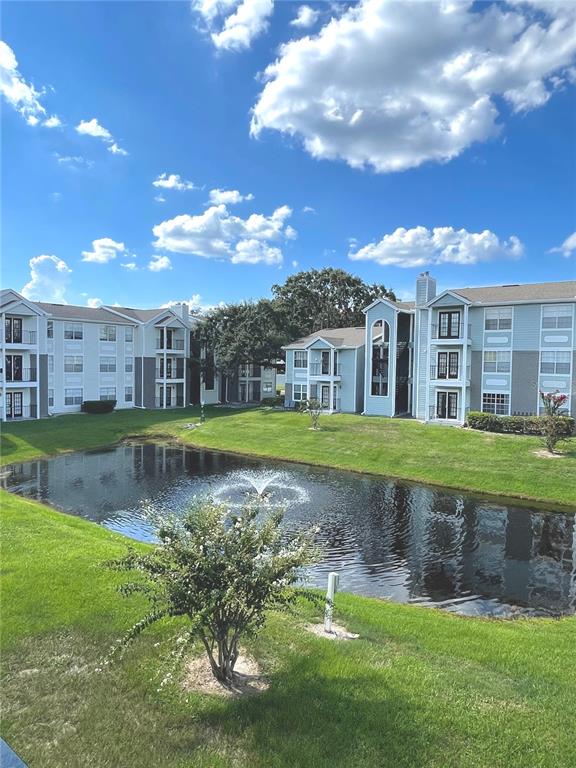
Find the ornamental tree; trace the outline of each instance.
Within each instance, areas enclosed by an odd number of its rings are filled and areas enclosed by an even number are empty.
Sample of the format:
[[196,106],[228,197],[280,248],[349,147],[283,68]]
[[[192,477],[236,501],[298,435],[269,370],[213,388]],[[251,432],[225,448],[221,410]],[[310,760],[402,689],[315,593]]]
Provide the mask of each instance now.
[[199,641],[205,650],[214,676],[228,687],[233,684],[235,667],[242,638],[263,628],[268,609],[288,610],[300,593],[315,601],[313,593],[295,587],[302,568],[317,559],[311,531],[289,535],[281,529],[283,513],[277,510],[265,512],[260,520],[260,507],[249,504],[237,514],[211,502],[203,502],[191,508],[183,519],[166,522],[158,531],[159,543],[146,553],[130,550],[126,556],[108,563],[112,568],[137,574],[138,580],[121,585],[120,590],[124,595],[143,593],[150,603],[150,611],[130,628],[117,647],[125,647],[149,626],[168,617],[186,617],[186,628],[177,641],[175,656],[181,657],[192,644]]
[[557,444],[563,437],[562,425],[560,415],[568,400],[568,395],[556,391],[546,393],[541,391],[540,395],[544,411],[544,424],[543,431],[546,447],[549,452],[553,454]]
[[322,403],[316,399],[307,399],[301,403],[299,408],[300,412],[309,414],[311,419],[312,429],[316,431],[320,429],[319,423],[321,414],[323,413],[324,408]]

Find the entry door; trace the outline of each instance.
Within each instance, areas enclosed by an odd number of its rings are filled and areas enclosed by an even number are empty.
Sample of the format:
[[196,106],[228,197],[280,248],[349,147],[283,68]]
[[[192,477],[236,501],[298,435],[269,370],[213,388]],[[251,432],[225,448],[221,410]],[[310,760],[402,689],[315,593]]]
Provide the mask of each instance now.
[[8,392],[6,395],[6,400],[7,418],[20,418],[23,414],[23,403],[22,392]]
[[249,398],[251,402],[260,402],[260,381],[255,381],[250,383],[249,388],[250,396]]
[[437,394],[437,418],[444,419],[458,419],[458,392],[447,392],[439,391]]
[[328,375],[330,372],[330,351],[322,351],[321,355],[322,361],[321,371],[322,375]]
[[6,377],[7,381],[22,381],[22,376],[23,372],[22,363],[23,359],[21,355],[6,355]]
[[323,408],[330,408],[330,385],[323,384],[321,387],[321,401]]
[[22,318],[5,318],[5,341],[9,343],[22,343]]
[[168,407],[172,405],[173,397],[173,391],[174,387],[172,386],[166,386],[166,406]]

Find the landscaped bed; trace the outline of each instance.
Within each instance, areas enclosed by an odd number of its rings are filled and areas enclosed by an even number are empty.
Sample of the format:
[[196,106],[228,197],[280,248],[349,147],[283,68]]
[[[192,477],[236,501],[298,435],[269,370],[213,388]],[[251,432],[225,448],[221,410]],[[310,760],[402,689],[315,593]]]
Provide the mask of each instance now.
[[342,415],[322,416],[320,432],[308,430],[308,416],[263,408],[242,410],[208,407],[206,423],[193,430],[184,427],[199,420],[198,409],[156,411],[126,410],[103,415],[76,415],[5,425],[2,441],[2,462],[7,463],[60,452],[110,444],[130,435],[171,436],[192,445],[373,473],[484,493],[576,506],[576,439],[571,441],[557,460],[549,461],[542,451],[542,439],[537,437],[477,432],[473,430],[420,423],[410,420]]
[[270,687],[249,697],[228,698],[190,692],[178,673],[166,687],[160,687],[159,663],[178,624],[172,620],[144,635],[123,659],[96,672],[114,640],[143,612],[140,598],[122,599],[114,589],[122,576],[102,567],[102,562],[125,552],[127,540],[100,527],[2,493],[2,649],[3,735],[32,767],[197,768],[212,766],[267,768],[375,766],[453,767],[536,766],[559,768],[575,765],[576,749],[573,715],[576,708],[575,618],[502,621],[463,618],[431,609],[410,607],[344,595],[337,596],[336,620],[361,636],[352,642],[331,642],[306,631],[305,624],[316,619],[313,608],[301,606],[296,617],[273,616],[262,637],[247,644],[246,652],[258,662]]

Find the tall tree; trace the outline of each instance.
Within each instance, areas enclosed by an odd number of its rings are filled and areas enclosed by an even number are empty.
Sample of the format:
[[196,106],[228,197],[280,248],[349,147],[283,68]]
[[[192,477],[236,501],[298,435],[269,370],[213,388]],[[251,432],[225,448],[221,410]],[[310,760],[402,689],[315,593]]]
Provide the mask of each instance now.
[[328,267],[320,270],[315,269],[291,275],[282,285],[278,284],[272,286],[272,290],[278,309],[286,319],[292,338],[308,334],[323,328],[347,327],[364,325],[364,316],[362,310],[377,297],[384,297],[395,299],[394,293],[381,284],[367,284],[358,277],[350,274],[343,270]]

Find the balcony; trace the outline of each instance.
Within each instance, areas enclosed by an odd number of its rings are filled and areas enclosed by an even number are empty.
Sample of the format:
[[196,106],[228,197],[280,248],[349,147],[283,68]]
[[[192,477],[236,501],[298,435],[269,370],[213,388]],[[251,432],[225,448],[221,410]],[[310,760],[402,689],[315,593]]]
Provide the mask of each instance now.
[[[439,368],[435,364],[430,367],[430,380],[434,381],[459,382],[462,372],[461,367],[455,368]],[[466,368],[466,381],[470,380],[471,369],[469,365]]]
[[[451,335],[447,335],[446,331],[439,324],[433,324],[431,327],[431,337],[433,341],[451,344],[459,344],[464,343],[465,339],[469,344],[471,337],[471,324],[463,325],[465,324],[460,324],[458,331],[458,335],[455,335],[453,331]],[[466,339],[464,336],[465,327],[467,332]]]
[[24,368],[19,370],[5,373],[4,372],[0,373],[0,381],[7,383],[33,383],[37,381],[37,370],[34,368]]
[[156,350],[170,350],[183,351],[185,348],[185,343],[184,339],[173,339],[169,338],[165,339],[160,336],[156,337],[156,342],[155,346]]
[[[37,404],[25,405],[6,410],[6,420],[35,419],[38,413]],[[0,407],[0,419],[3,419],[4,411]]]
[[310,376],[325,376],[327,377],[334,376],[338,377],[341,376],[341,365],[342,364],[338,363],[332,367],[332,373],[330,366],[324,363],[320,362],[312,362],[310,365]]
[[184,400],[183,396],[174,396],[167,399],[165,407],[163,402],[165,402],[163,398],[155,398],[155,408],[165,408],[184,407]]
[[240,378],[261,378],[262,372],[262,367],[257,365],[252,365],[245,368],[241,368],[239,374]]
[[180,368],[174,368],[172,369],[168,368],[165,372],[160,368],[156,369],[156,379],[165,380],[184,379],[184,367]]
[[27,345],[29,346],[37,344],[37,332],[34,330],[23,330],[19,332],[13,332],[5,331],[4,336],[4,343],[7,345]]

